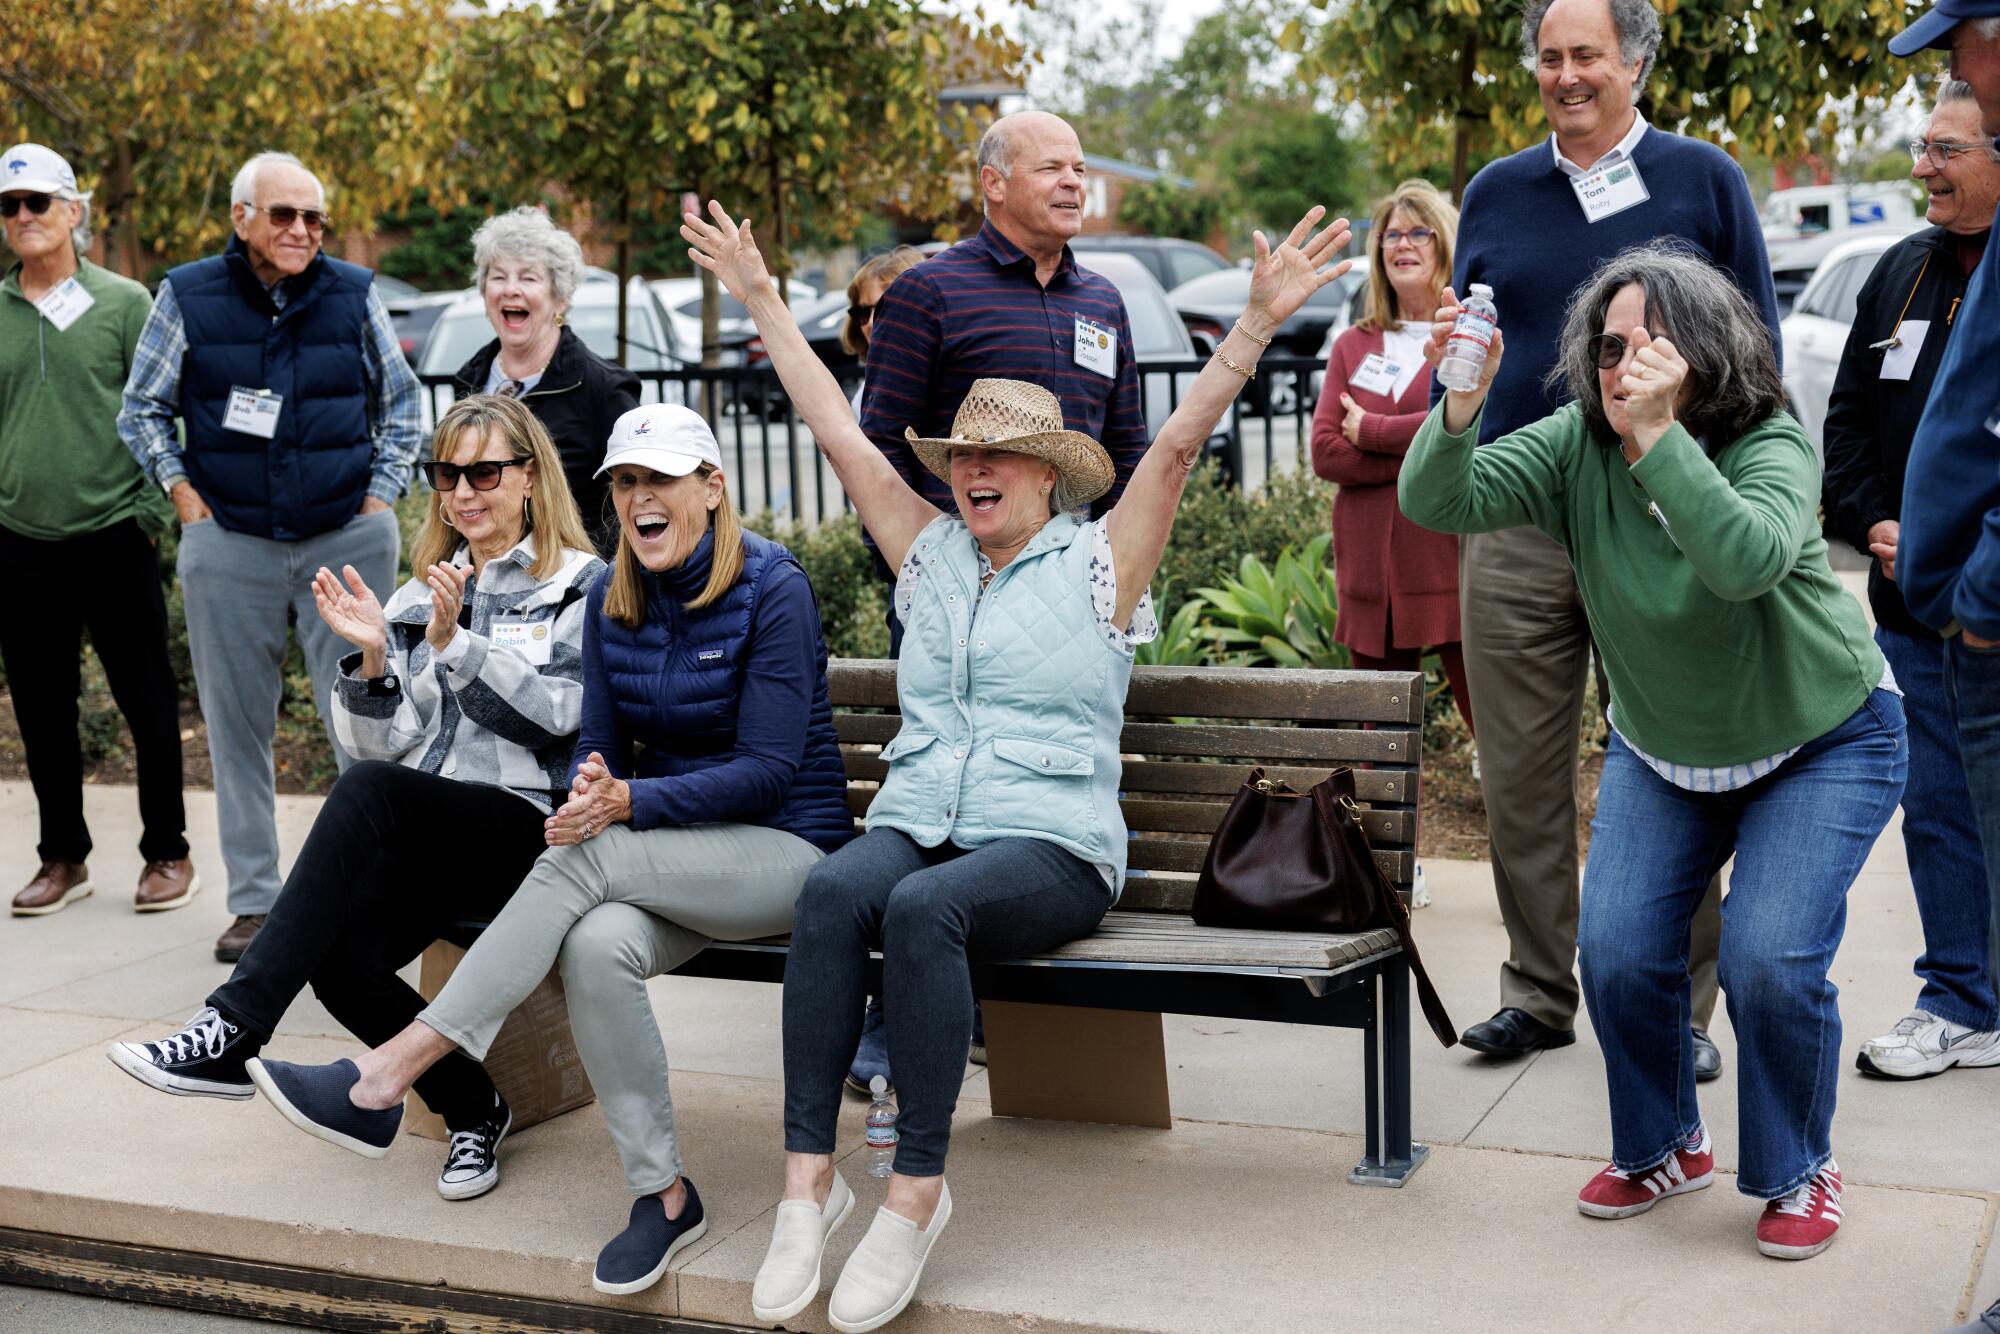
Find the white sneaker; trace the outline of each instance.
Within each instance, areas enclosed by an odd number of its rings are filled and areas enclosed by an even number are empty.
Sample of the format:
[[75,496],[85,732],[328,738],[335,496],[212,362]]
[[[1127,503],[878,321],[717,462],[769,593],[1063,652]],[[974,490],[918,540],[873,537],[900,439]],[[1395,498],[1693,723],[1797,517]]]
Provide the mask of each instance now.
[[1956,1025],[1919,1008],[1903,1018],[1889,1034],[1865,1042],[1856,1058],[1857,1070],[1881,1076],[1906,1079],[1936,1075],[1956,1064],[1971,1067],[2000,1066],[2000,1032],[1975,1030]]
[[753,1283],[752,1312],[758,1321],[779,1322],[795,1316],[813,1301],[819,1292],[822,1259],[827,1239],[842,1225],[854,1207],[854,1196],[836,1169],[824,1209],[806,1200],[785,1200],[779,1204],[770,1247]]
[[878,1209],[873,1224],[846,1264],[829,1300],[829,1322],[842,1334],[860,1334],[877,1329],[900,1315],[914,1296],[929,1251],[951,1216],[952,1204],[949,1188],[944,1186],[931,1223],[923,1229],[885,1207]]

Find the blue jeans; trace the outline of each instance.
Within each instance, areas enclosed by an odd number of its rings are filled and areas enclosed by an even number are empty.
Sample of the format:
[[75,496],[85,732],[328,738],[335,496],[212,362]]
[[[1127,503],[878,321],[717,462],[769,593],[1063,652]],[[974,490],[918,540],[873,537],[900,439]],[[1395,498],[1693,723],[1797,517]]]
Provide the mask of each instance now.
[[1990,900],[1987,934],[1988,977],[2000,978],[2000,892],[1991,892],[1991,886],[2000,886],[2000,648],[1980,650],[1966,646],[1961,635],[1947,642],[1945,676],[1946,698],[1956,724],[1960,753],[1982,841]]
[[1701,1124],[1693,1073],[1687,968],[1691,919],[1712,875],[1734,854],[1736,861],[1724,905],[1719,976],[1736,1036],[1740,1134],[1739,1190],[1755,1198],[1776,1199],[1808,1179],[1829,1159],[1841,1036],[1836,990],[1827,973],[1844,931],[1847,892],[1903,793],[1906,765],[1906,726],[1900,699],[1879,688],[1842,724],[1806,745],[1768,777],[1726,793],[1691,793],[1666,782],[1615,736],[1607,750],[1581,898],[1579,941],[1584,997],[1606,1059],[1615,1166],[1639,1174],[1659,1164]]
[[1874,635],[1903,692],[1909,735],[1909,771],[1903,803],[1903,839],[1926,947],[1915,968],[1923,983],[1917,1003],[1923,1010],[1959,1025],[1983,1031],[2000,1028],[2000,999],[1987,950],[1992,904],[1981,840],[1944,684],[1946,642],[1934,636],[1919,638],[1879,626]]

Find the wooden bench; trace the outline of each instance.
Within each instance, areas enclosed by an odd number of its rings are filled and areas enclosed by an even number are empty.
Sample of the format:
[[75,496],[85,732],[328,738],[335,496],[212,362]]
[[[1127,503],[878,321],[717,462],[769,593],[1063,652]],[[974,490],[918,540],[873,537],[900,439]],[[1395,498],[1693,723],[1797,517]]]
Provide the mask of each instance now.
[[[1407,895],[1414,873],[1424,688],[1421,673],[1218,668],[1136,668],[1126,706],[1122,805],[1131,835],[1124,895],[1096,933],[1045,955],[973,968],[974,991],[985,1002],[994,1110],[1167,1124],[1160,1013],[1357,1028],[1363,1031],[1366,1154],[1347,1176],[1356,1184],[1400,1186],[1428,1155],[1410,1134],[1410,1002],[1407,964],[1391,929],[1344,935],[1211,929],[1194,924],[1188,911],[1210,833],[1254,764],[1302,792],[1334,767],[1354,765],[1365,827],[1388,879]],[[878,752],[900,729],[892,661],[837,659],[829,667],[830,688],[857,824],[888,768]],[[677,971],[681,975],[782,983],[787,949],[784,939],[715,943]],[[1076,1091],[1123,1079],[1157,1092],[1158,1116],[1075,1111]],[[1040,1098],[1030,1084],[1053,1069],[1070,1087]],[[1041,1006],[1091,1012],[1048,1024]],[[481,924],[467,922],[455,934],[465,943]],[[871,989],[880,987],[878,958],[871,960]]]

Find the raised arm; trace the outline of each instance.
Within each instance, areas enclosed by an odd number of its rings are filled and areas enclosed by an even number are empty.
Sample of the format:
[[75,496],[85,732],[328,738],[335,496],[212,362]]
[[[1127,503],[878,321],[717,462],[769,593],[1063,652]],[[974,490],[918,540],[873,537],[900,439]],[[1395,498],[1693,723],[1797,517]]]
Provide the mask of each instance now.
[[715,200],[709,203],[712,222],[686,212],[680,234],[691,244],[690,259],[715,273],[728,291],[748,309],[783,385],[856,508],[862,522],[891,570],[899,568],[915,536],[941,513],[912,489],[860,427],[840,386],[809,345],[770,280],[747,218],[738,226]]
[[1117,586],[1116,625],[1125,628],[1158,567],[1188,475],[1217,422],[1245,385],[1275,331],[1320,287],[1349,270],[1351,260],[1320,270],[1350,239],[1347,221],[1340,218],[1316,234],[1311,231],[1326,211],[1317,205],[1300,220],[1280,247],[1273,251],[1261,231],[1254,235],[1255,265],[1246,309],[1137,465],[1122,496],[1106,518]]

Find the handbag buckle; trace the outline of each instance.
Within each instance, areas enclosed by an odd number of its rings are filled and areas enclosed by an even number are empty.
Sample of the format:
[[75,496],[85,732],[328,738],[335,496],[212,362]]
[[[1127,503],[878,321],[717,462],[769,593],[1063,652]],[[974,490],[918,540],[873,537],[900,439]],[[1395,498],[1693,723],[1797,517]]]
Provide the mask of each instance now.
[[1359,825],[1363,812],[1354,799],[1349,796],[1343,795],[1338,798],[1338,802],[1342,809]]

